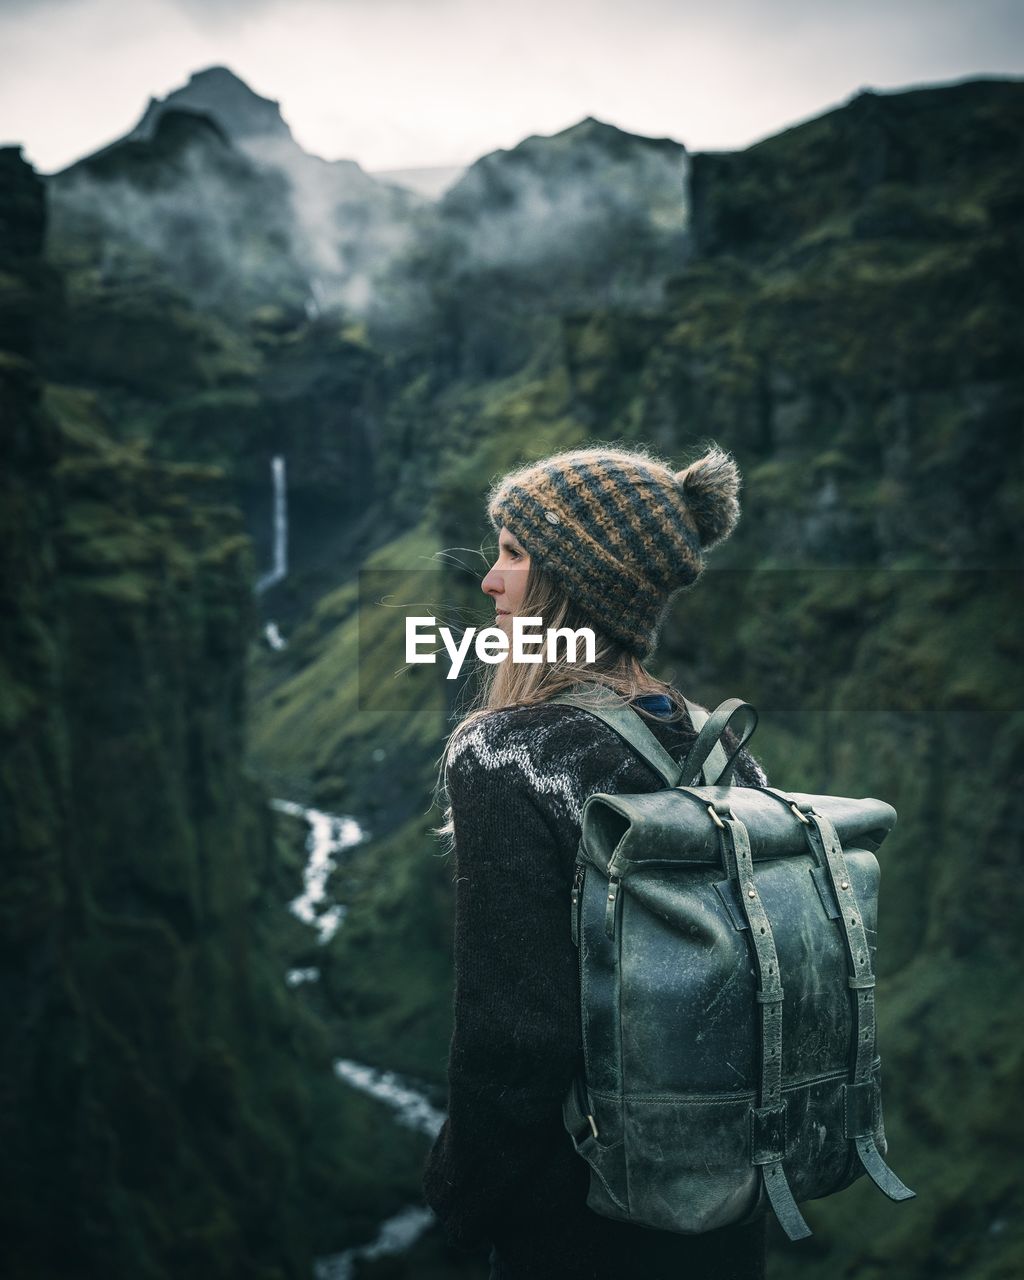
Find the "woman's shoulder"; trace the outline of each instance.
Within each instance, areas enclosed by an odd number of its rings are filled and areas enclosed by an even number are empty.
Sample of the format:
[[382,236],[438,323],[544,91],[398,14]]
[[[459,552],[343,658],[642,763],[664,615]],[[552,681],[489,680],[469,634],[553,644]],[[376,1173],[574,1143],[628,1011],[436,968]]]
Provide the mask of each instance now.
[[603,721],[583,709],[565,704],[547,702],[502,708],[474,719],[455,735],[449,753],[447,773],[449,795],[454,808],[520,805],[535,809],[556,826],[563,819],[578,824],[584,799],[594,790],[615,789],[624,772],[637,762],[625,741]]
[[[563,788],[589,792],[592,783],[608,781],[634,765],[641,769],[640,777],[632,779],[642,787],[647,773],[652,787],[660,781],[652,766],[646,765],[615,729],[585,708],[547,701],[496,709],[478,717],[455,732],[448,754],[448,773],[466,775],[482,770],[496,779],[546,792],[554,775],[562,779]],[[673,721],[663,721],[664,707],[649,705],[656,715],[645,722],[651,733],[675,759],[682,761],[697,736],[688,715]],[[735,782],[757,786],[767,783],[763,769],[746,747],[737,758]],[[729,750],[737,744],[728,730],[724,740]]]

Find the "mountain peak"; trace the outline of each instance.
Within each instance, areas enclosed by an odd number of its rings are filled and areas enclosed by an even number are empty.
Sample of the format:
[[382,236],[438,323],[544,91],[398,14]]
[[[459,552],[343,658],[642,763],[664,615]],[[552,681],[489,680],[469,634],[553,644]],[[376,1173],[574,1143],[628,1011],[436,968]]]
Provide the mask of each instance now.
[[189,78],[189,84],[219,82],[228,83],[241,89],[253,96],[257,96],[244,81],[225,65],[214,65],[192,73]]
[[157,120],[165,110],[182,109],[209,115],[230,139],[236,140],[267,137],[292,141],[291,132],[281,115],[278,101],[259,96],[231,69],[222,65],[214,65],[192,73],[186,85],[173,91],[163,99],[151,99],[143,116],[129,138],[150,138]]

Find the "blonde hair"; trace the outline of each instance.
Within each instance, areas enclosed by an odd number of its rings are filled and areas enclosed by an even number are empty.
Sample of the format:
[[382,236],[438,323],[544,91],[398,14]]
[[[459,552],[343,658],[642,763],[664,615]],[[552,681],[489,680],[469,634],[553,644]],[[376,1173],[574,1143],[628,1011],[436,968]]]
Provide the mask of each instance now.
[[665,724],[688,717],[680,695],[671,684],[651,675],[637,656],[601,630],[591,618],[584,616],[553,576],[531,559],[521,608],[523,617],[541,617],[543,628],[593,628],[595,636],[595,661],[570,663],[562,655],[550,661],[516,663],[507,658],[498,664],[481,664],[478,692],[468,702],[468,709],[448,737],[439,761],[438,780],[434,790],[434,802],[443,809],[443,825],[430,830],[446,843],[446,853],[451,851],[454,833],[447,783],[448,762],[457,739],[473,724],[503,708],[539,705],[570,686],[602,685],[613,689],[629,700],[646,693],[667,694],[675,708],[669,716],[656,716],[639,707],[634,708],[642,716]]

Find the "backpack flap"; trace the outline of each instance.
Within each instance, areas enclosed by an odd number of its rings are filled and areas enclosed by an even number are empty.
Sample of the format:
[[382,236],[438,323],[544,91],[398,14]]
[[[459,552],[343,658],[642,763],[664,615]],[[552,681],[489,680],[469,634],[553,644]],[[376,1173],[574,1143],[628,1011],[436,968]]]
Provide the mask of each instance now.
[[[805,850],[804,835],[791,814],[763,789],[744,787],[694,787],[637,794],[592,793],[583,804],[581,846],[586,858],[605,874],[627,875],[634,869],[658,865],[704,864],[721,866],[719,831],[707,813],[709,804],[727,797],[734,815],[748,828],[753,861],[788,856]],[[896,822],[896,809],[882,800],[791,792],[792,799],[829,819],[843,845],[876,850]]]

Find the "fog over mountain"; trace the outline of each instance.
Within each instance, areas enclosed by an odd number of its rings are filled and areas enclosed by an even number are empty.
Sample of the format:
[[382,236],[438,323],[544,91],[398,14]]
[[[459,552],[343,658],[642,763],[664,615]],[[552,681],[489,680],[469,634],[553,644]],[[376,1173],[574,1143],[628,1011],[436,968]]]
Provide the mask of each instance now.
[[[240,206],[239,193],[232,191],[237,171],[245,167],[283,182],[290,226],[282,226],[278,198],[270,215],[278,248],[292,257],[305,274],[307,299],[311,307],[339,306],[361,313],[369,302],[373,275],[409,242],[411,217],[428,201],[413,192],[367,175],[355,161],[327,161],[307,153],[295,141],[277,102],[258,96],[227,68],[217,66],[193,74],[187,84],[160,100],[151,98],[140,120],[123,138],[51,177],[56,205],[67,217],[104,218],[120,237],[134,240],[172,265],[178,248],[175,227],[199,207],[215,223],[223,218],[216,210]],[[175,115],[182,150],[177,167],[149,182],[132,169],[142,156],[161,154],[161,123]],[[247,276],[252,268],[232,226],[224,228],[223,260],[228,269]],[[195,126],[192,146],[186,144],[182,114],[212,121],[230,149],[218,148]],[[259,200],[248,202],[249,229],[263,221],[268,207]]]
[[216,66],[194,73],[186,84],[161,99],[151,98],[138,122],[119,140],[51,176],[55,243],[67,247],[106,230],[100,268],[108,279],[118,251],[144,254],[212,303],[272,301],[279,289],[313,313],[336,308],[354,316],[375,317],[384,331],[420,324],[433,302],[423,297],[422,261],[443,262],[460,271],[515,270],[565,306],[593,300],[656,300],[662,278],[684,261],[686,236],[686,151],[676,140],[641,138],[590,117],[552,137],[534,136],[481,158],[465,170],[434,170],[435,199],[365,172],[356,161],[324,161],[299,147],[276,101],[257,95],[227,67]]

